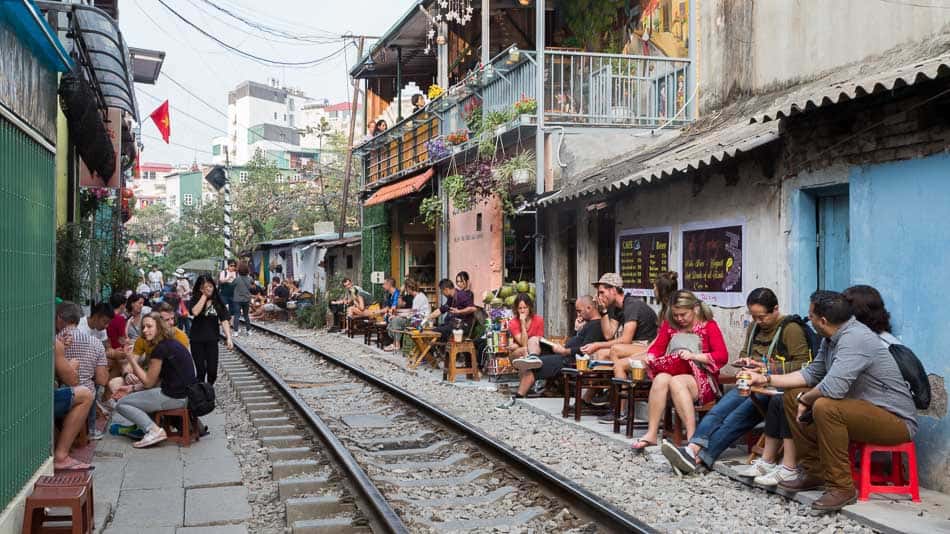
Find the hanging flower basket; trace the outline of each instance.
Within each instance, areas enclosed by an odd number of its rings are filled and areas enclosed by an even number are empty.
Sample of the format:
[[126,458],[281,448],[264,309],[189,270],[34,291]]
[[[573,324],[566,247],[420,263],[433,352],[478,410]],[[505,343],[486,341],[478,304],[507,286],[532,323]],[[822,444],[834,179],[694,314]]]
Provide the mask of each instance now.
[[431,140],[426,143],[426,147],[429,159],[433,161],[442,159],[450,155],[450,151],[446,145],[445,140],[440,136]]

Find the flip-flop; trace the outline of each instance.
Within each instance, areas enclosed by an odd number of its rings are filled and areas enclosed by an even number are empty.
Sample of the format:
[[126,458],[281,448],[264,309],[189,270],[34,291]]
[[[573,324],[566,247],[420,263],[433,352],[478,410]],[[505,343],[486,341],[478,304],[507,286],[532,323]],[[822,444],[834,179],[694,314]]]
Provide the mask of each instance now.
[[91,464],[81,462],[71,457],[69,457],[66,465],[61,467],[54,464],[54,471],[90,471],[96,468]]
[[656,442],[651,442],[647,440],[643,439],[639,439],[631,445],[631,450],[636,453],[643,453],[646,448],[658,446]]

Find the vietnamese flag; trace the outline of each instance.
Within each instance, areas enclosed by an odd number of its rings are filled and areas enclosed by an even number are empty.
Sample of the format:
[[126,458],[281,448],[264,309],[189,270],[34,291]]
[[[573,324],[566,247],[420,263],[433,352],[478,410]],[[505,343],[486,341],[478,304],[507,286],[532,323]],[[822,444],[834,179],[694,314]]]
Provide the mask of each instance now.
[[150,114],[150,117],[154,122],[162,136],[163,140],[169,144],[170,130],[169,103],[167,99],[156,109]]

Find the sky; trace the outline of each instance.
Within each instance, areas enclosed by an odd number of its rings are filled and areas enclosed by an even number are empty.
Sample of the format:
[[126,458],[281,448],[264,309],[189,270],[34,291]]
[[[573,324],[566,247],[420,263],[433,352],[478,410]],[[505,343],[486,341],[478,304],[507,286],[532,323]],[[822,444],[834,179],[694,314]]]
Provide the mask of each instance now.
[[[135,84],[142,127],[142,162],[185,164],[210,161],[211,140],[226,133],[227,93],[246,79],[265,83],[275,77],[286,86],[302,89],[307,96],[338,102],[352,99],[352,89],[346,73],[356,60],[356,46],[347,45],[346,52],[316,66],[300,68],[263,65],[224,48],[177,17],[158,0],[121,0],[120,5],[120,28],[129,47],[163,50],[166,54],[161,76],[155,85]],[[323,57],[342,49],[343,42],[336,38],[347,33],[380,36],[416,2],[409,0],[163,0],[167,5],[211,35],[249,54],[287,62],[300,62]],[[254,28],[214,8],[222,7],[250,21],[296,35],[333,37],[319,43],[285,39]],[[166,145],[148,115],[166,99],[170,102],[171,144]],[[172,79],[188,89],[193,95],[175,84]]]

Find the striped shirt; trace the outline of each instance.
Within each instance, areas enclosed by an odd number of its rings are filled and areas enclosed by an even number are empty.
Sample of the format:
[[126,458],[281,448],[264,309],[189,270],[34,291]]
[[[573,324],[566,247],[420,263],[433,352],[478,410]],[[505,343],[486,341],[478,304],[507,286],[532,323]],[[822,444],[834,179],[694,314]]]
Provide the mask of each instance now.
[[108,367],[108,363],[103,342],[83,332],[75,326],[68,326],[58,335],[66,346],[66,360],[76,360],[80,362],[78,371],[79,377],[79,385],[86,387],[95,392],[95,375],[97,367]]

